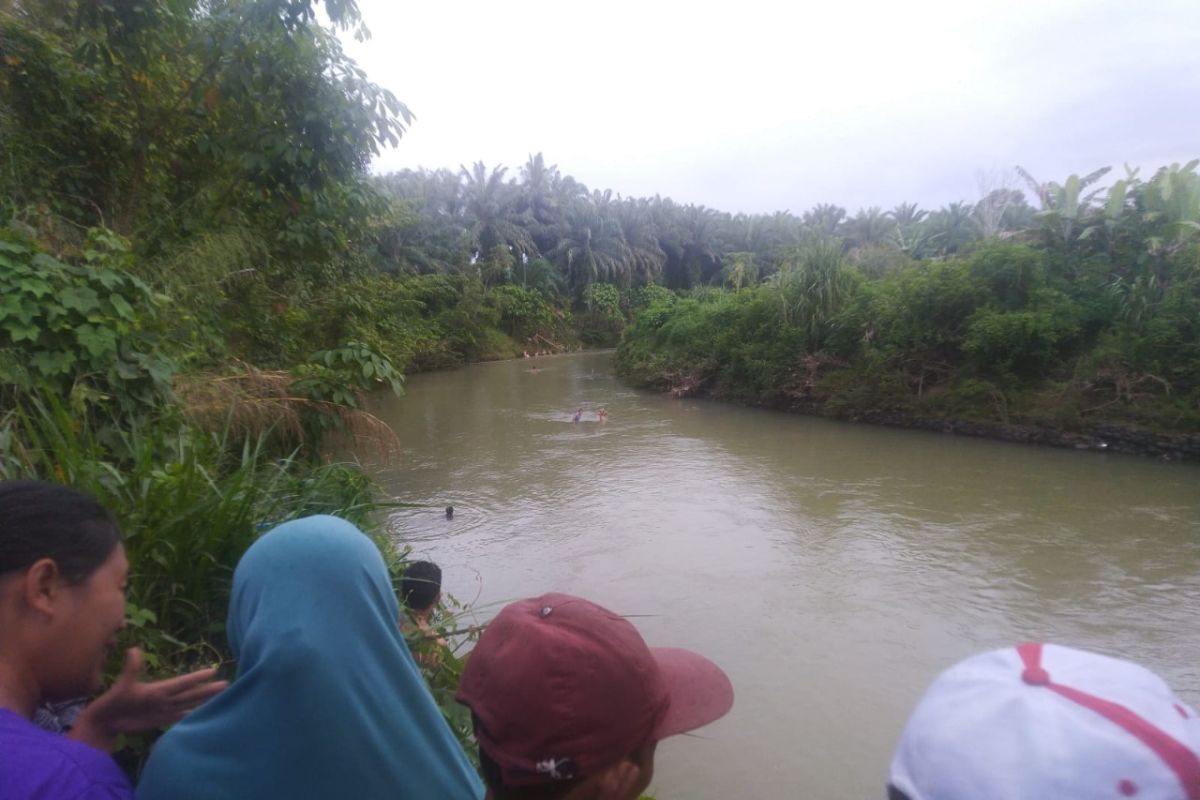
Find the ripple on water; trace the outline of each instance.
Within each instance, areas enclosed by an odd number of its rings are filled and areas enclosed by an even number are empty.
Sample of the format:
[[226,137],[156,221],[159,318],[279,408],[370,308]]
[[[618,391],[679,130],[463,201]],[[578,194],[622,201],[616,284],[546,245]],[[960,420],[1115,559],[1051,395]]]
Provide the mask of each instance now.
[[[386,517],[386,533],[392,540],[401,545],[437,541],[465,536],[478,529],[486,529],[491,521],[492,513],[485,507],[459,501],[442,505],[416,506],[393,510]],[[446,505],[454,505],[454,517],[448,520],[445,515]]]

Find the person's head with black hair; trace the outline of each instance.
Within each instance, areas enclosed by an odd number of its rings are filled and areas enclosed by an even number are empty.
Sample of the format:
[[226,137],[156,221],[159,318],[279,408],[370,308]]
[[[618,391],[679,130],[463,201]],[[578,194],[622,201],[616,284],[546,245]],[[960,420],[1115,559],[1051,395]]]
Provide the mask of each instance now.
[[113,553],[120,541],[120,533],[114,516],[89,494],[52,483],[32,480],[0,481],[0,578],[25,570],[41,559],[53,559],[61,576],[72,585],[83,582]]
[[405,606],[414,613],[421,614],[429,612],[441,597],[442,571],[436,563],[424,560],[409,562],[401,582],[401,598]]
[[9,677],[7,685],[21,687],[0,697],[0,705],[30,717],[38,703],[88,695],[100,687],[106,651],[115,644],[115,634],[124,625],[125,589],[128,567],[115,517],[90,495],[52,483],[28,480],[0,481],[0,673]]
[[22,753],[20,771],[13,774],[15,796],[26,797],[30,787],[37,796],[78,797],[87,785],[109,797],[133,797],[127,776],[102,751],[111,750],[120,735],[156,730],[174,722],[224,688],[213,668],[150,683],[139,681],[145,658],[137,647],[127,650],[123,670],[109,689],[89,702],[73,722],[69,739],[40,730],[33,720],[39,705],[88,697],[101,688],[106,656],[117,644],[117,633],[125,625],[125,593],[129,567],[115,517],[93,497],[81,491],[38,480],[0,481],[0,709],[8,714],[0,726],[0,753]]

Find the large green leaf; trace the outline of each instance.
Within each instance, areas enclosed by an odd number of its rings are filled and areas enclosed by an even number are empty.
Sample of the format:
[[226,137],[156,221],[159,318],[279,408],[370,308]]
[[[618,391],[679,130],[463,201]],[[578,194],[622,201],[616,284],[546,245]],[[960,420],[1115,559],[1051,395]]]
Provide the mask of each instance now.
[[2,329],[7,330],[13,343],[24,341],[36,342],[42,329],[39,326],[23,322],[17,319],[11,319],[2,325]]
[[79,326],[75,333],[76,340],[94,357],[100,357],[116,350],[116,333],[111,329],[89,324]]
[[83,314],[96,310],[100,305],[100,298],[95,290],[85,286],[74,286],[66,289],[59,295],[59,300],[64,307],[78,311]]
[[136,315],[132,306],[124,298],[119,295],[113,295],[109,297],[109,301],[114,308],[118,316],[126,320],[131,321],[135,319]]
[[20,296],[14,293],[0,297],[0,320],[9,319],[15,319],[26,325],[32,322],[37,314],[36,307]]
[[33,355],[29,363],[43,375],[49,377],[69,372],[76,360],[75,356],[69,352],[57,351],[42,351]]

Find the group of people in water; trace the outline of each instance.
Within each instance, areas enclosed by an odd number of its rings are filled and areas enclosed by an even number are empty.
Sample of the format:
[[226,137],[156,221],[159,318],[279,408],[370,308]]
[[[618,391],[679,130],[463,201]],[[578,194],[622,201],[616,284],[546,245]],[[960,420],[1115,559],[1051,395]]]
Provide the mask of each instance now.
[[[596,421],[600,423],[606,423],[608,419],[608,413],[605,407],[600,407],[595,412]],[[584,411],[582,407],[578,407],[571,420],[575,423],[579,423],[583,421]]]
[[[189,800],[203,798],[405,798],[432,800],[636,800],[652,781],[657,741],[716,721],[733,707],[734,687],[719,666],[691,650],[649,647],[628,620],[587,600],[566,594],[547,594],[509,604],[487,626],[467,661],[456,699],[470,710],[481,766],[475,769],[433,700],[401,630],[406,618],[377,545],[352,524],[330,515],[284,522],[257,539],[236,566],[226,628],[238,673],[228,686],[209,669],[155,683],[140,680],[142,657],[133,650],[117,683],[89,703],[66,733],[47,731],[33,721],[39,707],[99,691],[105,657],[124,621],[124,596],[129,570],[114,516],[86,493],[39,481],[0,481],[0,800]],[[1200,800],[1200,725],[1195,714],[1153,672],[1127,661],[1060,646],[1032,643],[976,655],[947,670],[928,688],[900,737],[885,789],[889,800],[1059,800],[1136,797],[1140,800]],[[119,734],[167,727],[134,786],[107,754]],[[440,589],[440,570],[413,564],[400,590],[419,630]]]

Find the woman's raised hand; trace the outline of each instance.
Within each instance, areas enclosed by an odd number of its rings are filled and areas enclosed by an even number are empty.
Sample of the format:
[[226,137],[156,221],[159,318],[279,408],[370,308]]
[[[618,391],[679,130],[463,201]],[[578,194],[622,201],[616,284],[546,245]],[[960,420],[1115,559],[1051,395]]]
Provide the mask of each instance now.
[[105,751],[111,751],[117,735],[154,730],[174,723],[190,711],[216,695],[228,685],[227,681],[216,680],[217,669],[210,668],[159,681],[145,682],[140,680],[144,666],[144,656],[139,648],[127,650],[125,663],[119,678],[109,689],[89,704],[69,733],[70,737]]

